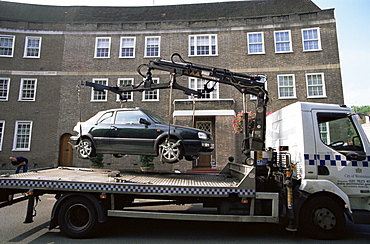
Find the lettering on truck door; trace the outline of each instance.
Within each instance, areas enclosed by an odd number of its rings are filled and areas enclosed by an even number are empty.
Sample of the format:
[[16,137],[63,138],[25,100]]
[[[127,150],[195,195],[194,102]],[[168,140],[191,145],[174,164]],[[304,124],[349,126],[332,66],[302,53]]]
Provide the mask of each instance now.
[[317,165],[317,178],[330,180],[338,186],[349,196],[369,195],[370,191],[370,170],[369,166],[370,156],[369,148],[363,133],[360,133],[356,126],[360,126],[355,116],[345,112],[336,112],[312,111],[313,117],[314,130],[316,134],[316,153],[312,155],[305,153],[305,163],[309,165]]

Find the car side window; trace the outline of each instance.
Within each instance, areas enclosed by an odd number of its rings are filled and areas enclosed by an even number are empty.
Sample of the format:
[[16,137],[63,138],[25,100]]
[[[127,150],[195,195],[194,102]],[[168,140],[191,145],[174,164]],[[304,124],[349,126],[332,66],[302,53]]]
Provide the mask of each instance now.
[[99,124],[102,123],[113,123],[113,112],[109,112],[105,113],[102,117],[101,116],[97,123]]
[[140,111],[118,111],[116,117],[115,124],[140,124],[139,122],[140,118],[146,118],[146,116]]

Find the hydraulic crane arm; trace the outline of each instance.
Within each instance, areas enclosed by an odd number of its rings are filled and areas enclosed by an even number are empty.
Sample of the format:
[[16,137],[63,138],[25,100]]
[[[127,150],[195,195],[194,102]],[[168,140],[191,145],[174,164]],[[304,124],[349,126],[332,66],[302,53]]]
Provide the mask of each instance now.
[[[138,73],[144,78],[142,82],[135,86],[128,86],[116,87],[106,86],[85,81],[80,84],[92,87],[98,91],[108,90],[120,95],[121,100],[125,100],[125,92],[137,91],[142,92],[147,90],[166,89],[171,88],[181,90],[186,94],[201,97],[203,93],[180,85],[176,82],[176,77],[183,76],[193,77],[209,81],[204,85],[204,89],[207,93],[213,91],[215,83],[220,83],[233,86],[244,95],[249,94],[253,95],[257,97],[256,110],[256,119],[254,125],[252,138],[249,137],[247,114],[245,114],[245,119],[244,132],[245,136],[243,152],[249,155],[249,151],[256,150],[261,151],[264,149],[265,133],[266,108],[268,100],[268,94],[264,87],[264,83],[266,78],[264,75],[256,75],[254,76],[246,74],[232,72],[228,70],[190,63],[186,61],[178,54],[174,53],[171,57],[170,61],[160,59],[149,61],[149,63],[140,65],[137,69]],[[172,79],[167,83],[161,83],[157,84],[152,81],[152,70],[158,70],[170,73]],[[141,71],[146,67],[146,72],[144,75]],[[176,56],[180,62],[173,61]],[[209,83],[214,85],[208,88]],[[251,144],[248,142],[251,138]]]

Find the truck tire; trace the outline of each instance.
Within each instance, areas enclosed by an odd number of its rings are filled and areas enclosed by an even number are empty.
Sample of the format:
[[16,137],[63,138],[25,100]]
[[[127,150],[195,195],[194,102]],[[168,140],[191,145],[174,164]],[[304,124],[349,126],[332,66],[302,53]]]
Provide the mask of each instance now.
[[342,237],[345,226],[345,219],[344,212],[340,205],[332,199],[328,197],[316,197],[308,201],[303,208],[301,213],[300,222],[300,226],[306,234],[312,238],[317,239],[338,239]]
[[75,238],[85,238],[90,236],[94,233],[98,226],[98,221],[97,212],[93,204],[87,199],[83,197],[73,197],[75,198],[70,198],[65,201],[60,208],[58,219],[58,221],[61,231],[65,233],[68,237]]
[[84,139],[82,139],[78,146],[77,150],[78,150],[79,157],[84,158],[82,159],[87,159],[91,157],[95,157],[96,155],[96,151],[94,146],[91,140],[86,138]]

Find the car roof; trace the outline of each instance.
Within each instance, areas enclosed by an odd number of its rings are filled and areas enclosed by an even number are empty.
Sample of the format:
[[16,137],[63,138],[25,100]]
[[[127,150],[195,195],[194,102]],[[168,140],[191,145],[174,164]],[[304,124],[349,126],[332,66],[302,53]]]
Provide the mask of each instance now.
[[104,110],[98,112],[103,112],[118,111],[128,111],[137,110],[141,110],[141,109],[137,107],[135,108],[119,108]]

